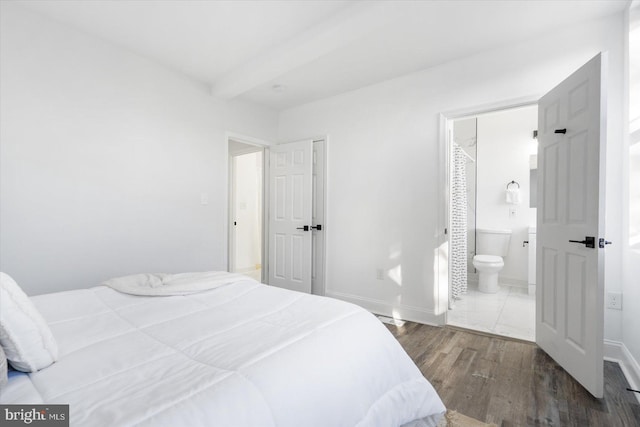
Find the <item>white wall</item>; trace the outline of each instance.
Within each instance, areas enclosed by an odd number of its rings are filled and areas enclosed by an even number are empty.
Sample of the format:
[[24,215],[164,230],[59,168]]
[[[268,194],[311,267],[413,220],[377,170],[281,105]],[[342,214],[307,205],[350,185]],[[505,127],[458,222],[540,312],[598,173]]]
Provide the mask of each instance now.
[[[233,131],[267,139],[275,137],[277,125],[275,112],[238,102],[229,105],[211,98],[209,88],[118,47],[7,2],[2,2],[0,45],[0,139],[1,143],[0,186],[2,197],[0,203],[0,268],[14,277],[29,295],[95,285],[110,277],[139,272],[175,272],[226,268],[227,144],[224,131]],[[208,195],[209,204],[200,205],[201,193]]]
[[632,35],[628,41],[628,63],[630,67],[628,91],[629,97],[627,109],[629,124],[627,128],[629,132],[634,132],[634,137],[630,138],[630,144],[627,151],[628,163],[623,165],[627,171],[625,186],[625,192],[629,197],[622,209],[624,216],[625,231],[621,245],[624,249],[624,266],[622,326],[622,340],[635,361],[636,384],[632,385],[637,389],[640,385],[640,332],[638,326],[638,315],[640,311],[640,182],[640,35],[640,2],[636,0],[630,4],[630,10],[627,15],[628,30],[632,31]]
[[[530,156],[536,147],[533,137],[533,130],[537,129],[537,106],[528,106],[478,116],[477,148],[477,228],[506,229],[512,230],[509,252],[504,259],[504,267],[500,274],[501,283],[526,286],[528,273],[528,247],[523,246],[523,242],[528,240],[528,226],[536,226],[536,208],[529,208],[530,176]],[[520,184],[521,205],[511,205],[506,203],[506,187],[513,180]],[[516,210],[516,216],[509,215],[512,208]]]
[[233,99],[225,102],[224,119],[225,129],[236,135],[245,139],[256,138],[260,144],[270,144],[277,140],[278,119],[279,115],[277,111],[268,108],[263,106],[250,103],[250,102],[237,99]]
[[[621,143],[622,19],[620,15],[573,27],[526,42],[483,53],[345,94],[284,111],[280,116],[279,140],[288,141],[321,134],[328,134],[327,154],[327,294],[340,297],[389,314],[394,311],[408,318],[424,321],[438,321],[437,291],[434,281],[435,254],[440,244],[443,224],[439,222],[441,196],[445,188],[439,188],[439,113],[484,105],[534,94],[543,94],[600,51],[609,50],[609,92],[607,204],[612,207],[607,216],[608,237],[612,240],[621,236],[620,208],[622,201],[620,163],[622,159]],[[621,277],[620,246],[608,248],[606,279],[608,289],[620,289]],[[609,310],[605,320],[606,336],[615,339],[620,336],[620,313]],[[399,266],[403,275],[400,283],[389,278],[383,281],[376,280],[376,268],[393,269]]]

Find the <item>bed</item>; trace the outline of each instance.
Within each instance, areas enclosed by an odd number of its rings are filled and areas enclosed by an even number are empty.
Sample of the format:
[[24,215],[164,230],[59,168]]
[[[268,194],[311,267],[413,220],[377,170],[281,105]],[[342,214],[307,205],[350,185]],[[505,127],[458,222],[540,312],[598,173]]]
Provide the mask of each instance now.
[[307,427],[437,425],[445,409],[438,395],[398,343],[376,317],[357,306],[334,299],[303,294],[265,285],[248,278],[235,278],[222,286],[182,295],[164,296],[130,295],[105,286],[34,296],[30,300],[46,322],[58,346],[57,362],[30,374],[9,370],[9,380],[0,392],[0,402],[4,404],[69,404],[71,426],[303,426]]

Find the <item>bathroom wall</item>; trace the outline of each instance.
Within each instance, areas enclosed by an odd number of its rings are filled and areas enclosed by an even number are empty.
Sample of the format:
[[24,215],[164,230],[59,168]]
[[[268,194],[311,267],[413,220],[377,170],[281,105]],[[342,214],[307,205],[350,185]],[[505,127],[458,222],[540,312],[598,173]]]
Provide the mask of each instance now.
[[[513,233],[508,254],[505,258],[505,266],[500,275],[500,282],[522,286],[527,285],[528,247],[522,245],[528,238],[528,226],[535,226],[537,209],[529,207],[530,175],[530,156],[535,152],[537,145],[532,136],[533,130],[537,129],[537,105],[478,116],[477,133],[477,228],[511,229]],[[505,199],[506,185],[513,180],[520,184],[521,202],[518,206],[507,204]]]

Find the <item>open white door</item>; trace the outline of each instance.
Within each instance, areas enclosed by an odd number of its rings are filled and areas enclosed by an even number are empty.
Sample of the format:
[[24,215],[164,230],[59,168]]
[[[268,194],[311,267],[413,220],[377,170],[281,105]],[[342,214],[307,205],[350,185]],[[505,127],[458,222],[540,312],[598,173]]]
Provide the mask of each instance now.
[[312,170],[313,140],[277,145],[270,148],[269,257],[269,284],[302,292],[311,293],[312,236],[311,232],[312,218]]
[[604,202],[604,181],[606,121],[606,100],[603,82],[606,54],[599,54],[539,100],[538,159],[537,278],[536,343],[592,394],[600,399],[603,395],[604,254]]

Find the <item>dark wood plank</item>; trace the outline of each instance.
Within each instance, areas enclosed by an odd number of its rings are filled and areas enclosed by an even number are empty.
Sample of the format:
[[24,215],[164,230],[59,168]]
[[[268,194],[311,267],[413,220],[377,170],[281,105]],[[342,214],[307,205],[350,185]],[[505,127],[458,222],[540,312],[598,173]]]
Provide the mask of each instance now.
[[519,426],[640,427],[640,406],[633,393],[626,390],[629,386],[619,366],[611,362],[605,362],[605,394],[603,399],[594,398],[553,360],[533,343],[472,332],[449,327],[436,327],[407,322],[401,327],[386,325],[438,392],[447,408],[482,421],[504,427]]

